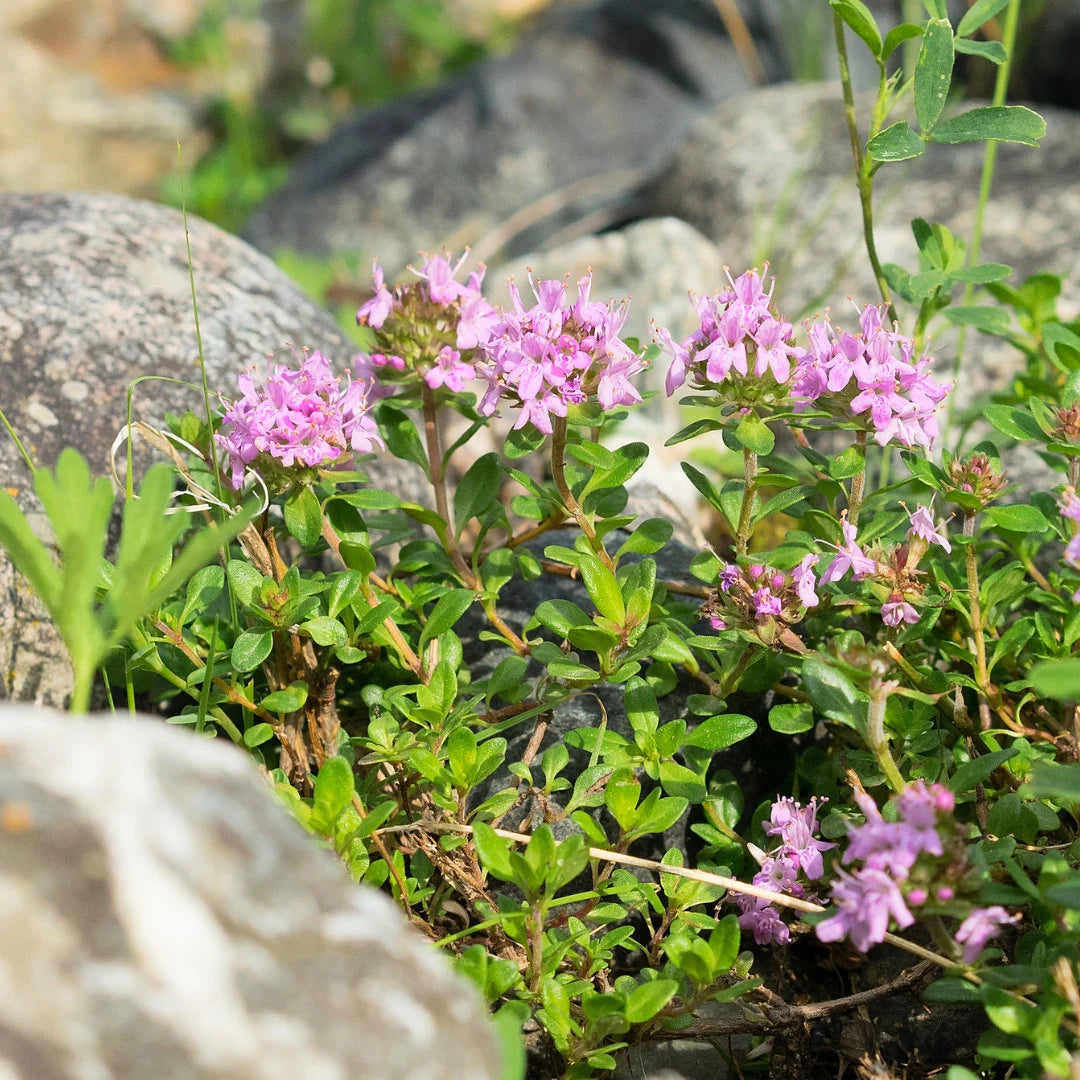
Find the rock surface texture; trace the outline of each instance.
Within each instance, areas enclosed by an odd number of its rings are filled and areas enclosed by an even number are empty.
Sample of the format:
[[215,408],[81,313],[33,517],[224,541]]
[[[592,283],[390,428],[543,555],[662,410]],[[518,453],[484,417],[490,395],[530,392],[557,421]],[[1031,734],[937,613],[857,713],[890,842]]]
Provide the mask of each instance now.
[[[199,369],[182,215],[170,209],[120,196],[63,194],[0,196],[0,397],[3,409],[37,464],[52,465],[65,445],[75,445],[98,476],[108,472],[108,449],[124,421],[126,386],[140,376],[157,375],[198,383]],[[266,258],[241,241],[196,218],[189,218],[204,353],[211,392],[235,393],[237,373],[274,351],[292,359],[285,342],[320,348],[346,371],[355,352],[328,313],[313,303]],[[0,697],[61,705],[70,691],[71,677],[63,651],[39,604],[0,552]],[[159,424],[167,411],[202,410],[200,388],[153,381],[136,387],[134,415]],[[26,468],[6,432],[0,440],[0,485],[12,490],[40,532],[44,527]],[[381,469],[376,462],[371,471],[376,484],[400,490],[408,481],[403,466]]]
[[353,885],[330,854],[322,851],[278,807],[241,753],[173,731],[150,718],[73,720],[23,706],[0,709],[0,916],[10,931],[0,939],[0,1075],[7,1080],[275,1080],[490,1080],[500,1076],[499,1052],[482,1003],[382,894]]
[[[844,296],[866,304],[878,296],[863,247],[860,211],[838,84],[787,84],[760,90],[718,107],[696,123],[651,194],[661,211],[689,222],[714,242],[735,273],[757,258],[771,258],[779,307],[792,319],[832,304],[837,321],[848,318]],[[1039,149],[1001,143],[982,246],[982,260],[1002,262],[1015,268],[1012,284],[1043,268],[1072,276],[1062,306],[1076,308],[1080,300],[1076,271],[1080,266],[1075,226],[1080,210],[1080,117],[1068,111],[1042,107],[1048,130]],[[946,224],[965,240],[972,231],[985,143],[952,146],[931,144],[920,159],[883,166],[876,178],[874,210],[880,260],[914,268],[917,254],[909,222],[919,215]],[[982,361],[974,394],[986,390],[995,373]],[[973,335],[981,355],[989,338]],[[865,126],[866,99],[859,117]]]
[[[345,249],[379,257],[390,273],[396,273],[421,249],[476,244],[478,258],[490,259],[499,249],[522,254],[574,221],[593,232],[601,224],[642,215],[635,209],[635,190],[664,163],[691,120],[709,106],[752,86],[710,0],[602,0],[545,12],[510,55],[485,60],[445,85],[357,114],[299,162],[285,188],[268,198],[251,218],[245,235],[269,253],[283,247],[317,255]],[[766,49],[761,53],[771,76],[779,70]]]

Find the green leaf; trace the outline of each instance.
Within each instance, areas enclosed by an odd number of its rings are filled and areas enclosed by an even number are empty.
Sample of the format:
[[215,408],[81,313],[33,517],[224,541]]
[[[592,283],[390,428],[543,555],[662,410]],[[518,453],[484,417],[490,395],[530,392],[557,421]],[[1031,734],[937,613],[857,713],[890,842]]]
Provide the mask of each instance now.
[[815,654],[804,661],[802,669],[803,682],[811,702],[818,712],[831,719],[845,723],[861,731],[865,727],[866,707],[859,700],[853,683],[844,673],[828,664],[822,657]]
[[654,1018],[671,1000],[679,990],[679,983],[671,979],[654,979],[654,980],[640,984],[631,992],[625,1008],[625,1017],[632,1023],[643,1023]]
[[610,466],[596,469],[588,481],[580,496],[582,503],[587,495],[600,488],[617,488],[624,484],[638,472],[648,458],[650,450],[648,444],[641,442],[632,442],[610,452],[613,459]]
[[615,557],[617,559],[630,552],[649,555],[661,550],[670,540],[674,531],[674,526],[670,521],[659,518],[651,518],[643,521],[619,549]]
[[380,402],[375,409],[375,416],[379,430],[389,451],[396,457],[418,464],[427,474],[429,470],[428,459],[415,424],[405,413],[385,402]]
[[510,858],[510,850],[508,842],[496,834],[490,826],[482,822],[476,822],[473,826],[473,839],[481,862],[486,872],[506,881],[514,881],[514,873]]
[[[1022,788],[1022,794],[1032,798],[1046,798],[1074,804],[1080,803],[1080,764],[1065,765],[1042,761],[1033,763],[1030,781]],[[1080,696],[1080,670],[1077,671],[1076,695]],[[1080,661],[1072,661],[1079,666]]]
[[1037,691],[1042,695],[1058,700],[1073,701],[1080,701],[1080,658],[1068,658],[1040,663],[1030,671],[1028,677]]
[[726,748],[752,735],[757,729],[757,723],[748,716],[737,714],[723,714],[711,718],[698,725],[682,741],[683,746],[693,746],[715,752]]
[[1042,533],[1050,529],[1050,524],[1040,511],[1031,505],[1021,505],[989,506],[985,512],[986,517],[1000,528],[1010,531],[1028,533]]
[[575,833],[559,843],[554,852],[554,856],[546,861],[546,891],[553,896],[571,882],[586,869],[589,859],[588,849],[585,838],[581,833]]
[[305,547],[312,547],[320,540],[323,518],[319,500],[310,486],[304,485],[290,494],[284,505],[284,520],[288,532]]
[[868,7],[860,0],[829,0],[831,6],[840,17],[868,47],[875,58],[880,58],[882,54],[882,39],[876,22]]
[[957,37],[966,37],[978,29],[995,16],[1008,5],[1009,0],[975,0],[962,17],[957,26],[956,33]]
[[563,637],[567,637],[572,630],[578,627],[589,627],[593,625],[591,617],[571,601],[560,599],[542,601],[537,607],[535,617],[542,625]]
[[7,553],[12,562],[51,613],[58,607],[62,584],[61,571],[48,549],[34,534],[25,516],[11,495],[0,488],[0,545]]
[[925,142],[906,121],[898,121],[870,138],[867,143],[867,152],[874,161],[886,162],[906,160],[920,156],[925,152]]
[[814,727],[813,710],[808,704],[800,703],[774,705],[770,710],[768,718],[769,725],[772,730],[785,734],[797,734],[810,730]]
[[957,305],[946,309],[944,314],[953,323],[972,326],[985,333],[997,336],[1002,336],[1008,333],[1011,320],[1008,312],[996,307],[974,305],[970,306]]
[[273,736],[273,730],[270,724],[264,722],[256,724],[249,728],[243,735],[243,741],[246,746],[250,748],[254,748],[270,740]]
[[353,599],[357,594],[364,577],[357,570],[348,570],[335,576],[327,595],[328,612],[331,618],[336,617],[342,609],[350,605]]
[[579,568],[582,580],[590,597],[600,614],[621,626],[627,617],[621,590],[614,575],[597,557],[590,554],[583,554],[579,561]]
[[683,472],[702,496],[718,511],[723,515],[724,512],[720,493],[710,479],[688,462],[683,461],[679,463]]
[[775,445],[775,436],[761,418],[755,413],[751,412],[742,417],[735,430],[735,436],[744,447],[759,455],[766,455],[771,453]]
[[991,404],[984,407],[983,415],[996,429],[1018,441],[1026,441],[1032,439],[1043,441],[1043,432],[1028,411],[1001,404]]
[[914,79],[914,101],[917,120],[924,135],[933,131],[944,109],[951,83],[954,55],[953,32],[948,19],[930,19],[925,27],[922,44],[915,68]]
[[922,25],[911,23],[904,23],[892,28],[886,36],[883,44],[881,56],[882,60],[888,59],[898,46],[905,41],[922,35],[923,29]]
[[455,625],[475,599],[475,593],[470,589],[457,588],[446,591],[438,600],[429,615],[420,637],[419,647],[422,651],[428,641],[435,639]]
[[259,703],[264,709],[275,712],[293,712],[302,708],[308,698],[308,684],[302,680],[296,680],[288,687],[272,693],[262,699]]
[[987,60],[996,65],[1000,65],[1006,61],[1008,55],[1003,45],[996,41],[977,41],[961,38],[957,38],[954,43],[956,52],[964,54],[977,56]]
[[315,779],[312,810],[312,825],[320,831],[330,828],[350,802],[354,793],[354,781],[352,767],[346,759],[338,755],[329,759],[324,763]]
[[246,672],[256,669],[267,657],[271,651],[273,643],[273,633],[268,630],[249,630],[241,633],[234,642],[230,656],[230,663],[239,672]]
[[510,431],[506,438],[504,445],[504,455],[511,460],[518,460],[539,449],[546,437],[531,424],[526,424],[522,428]]
[[344,625],[338,619],[320,616],[306,621],[300,625],[300,630],[310,636],[315,643],[321,646],[341,646],[348,643],[348,634]]
[[972,267],[949,271],[949,276],[954,280],[967,283],[986,284],[1006,280],[1012,273],[1012,268],[1004,264],[996,263],[982,263]]
[[1019,753],[1017,746],[989,753],[960,765],[949,781],[949,788],[954,792],[959,793],[971,790],[988,777],[998,767]]
[[[666,794],[696,804],[703,801],[707,793],[703,779],[687,767],[672,761],[660,761],[658,772],[661,784]],[[655,825],[650,817],[650,831],[664,831]],[[640,818],[635,827],[639,830],[644,827]],[[671,826],[663,825],[665,829]]]
[[955,144],[990,139],[1012,142],[1037,147],[1046,132],[1045,120],[1038,114],[1022,106],[988,106],[972,109],[942,122],[934,129],[932,137],[936,143]]
[[469,520],[480,515],[497,500],[502,480],[502,470],[498,455],[494,453],[487,453],[476,460],[458,482],[453,499],[453,508],[455,527],[455,537],[460,537]]
[[394,509],[400,506],[403,501],[397,496],[384,490],[373,488],[366,488],[358,490],[334,495],[333,501],[342,502],[359,509],[380,510]]

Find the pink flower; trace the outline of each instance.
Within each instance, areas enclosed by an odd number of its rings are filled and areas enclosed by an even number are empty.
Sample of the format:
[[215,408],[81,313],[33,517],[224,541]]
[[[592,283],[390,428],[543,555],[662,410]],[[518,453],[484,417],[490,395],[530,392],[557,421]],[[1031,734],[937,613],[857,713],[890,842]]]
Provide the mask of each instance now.
[[377,261],[373,261],[373,277],[376,291],[373,297],[360,306],[356,314],[356,320],[359,325],[368,325],[375,329],[381,328],[393,309],[395,302],[393,294],[385,287],[384,274]]
[[367,453],[383,443],[369,414],[365,385],[355,380],[342,386],[325,357],[317,351],[304,358],[297,371],[278,364],[258,385],[248,372],[238,377],[242,397],[227,407],[222,427],[215,439],[229,456],[232,486],[238,491],[243,487],[245,470],[262,455],[283,469],[330,467],[351,452]]
[[1066,487],[1059,500],[1059,506],[1062,516],[1074,521],[1080,522],[1080,498],[1074,488],[1070,487]]
[[905,602],[902,597],[898,599],[891,599],[882,605],[881,612],[883,622],[890,627],[897,627],[903,623],[914,624],[919,621],[919,612],[909,603]]
[[865,868],[854,875],[839,870],[832,891],[834,915],[815,926],[817,937],[824,942],[832,942],[848,936],[859,951],[866,952],[875,944],[882,942],[888,930],[891,917],[902,928],[911,925],[914,920],[897,885],[889,875],[881,870]]
[[815,606],[820,602],[815,590],[816,580],[812,567],[818,563],[820,557],[814,553],[808,553],[792,573],[792,577],[796,585],[799,598],[805,607]]
[[654,333],[663,350],[673,358],[664,384],[669,397],[690,378],[695,389],[715,389],[733,374],[745,377],[749,375],[751,353],[753,357],[753,377],[759,379],[769,373],[779,388],[790,380],[792,360],[801,357],[804,352],[790,343],[792,325],[770,312],[771,293],[763,290],[760,275],[752,269],[733,281],[728,273],[731,289],[694,300],[699,322],[698,330],[681,343],[676,343],[667,329],[656,327]]
[[944,523],[936,527],[929,508],[920,505],[913,511],[909,513],[910,524],[908,535],[919,537],[930,543],[935,543],[942,547],[947,553],[951,553],[951,545],[944,533]]
[[424,379],[429,388],[436,389],[444,385],[450,390],[456,393],[463,390],[467,381],[475,377],[475,371],[473,365],[462,362],[459,351],[444,347],[437,356],[435,364],[425,373]]
[[990,907],[974,909],[961,924],[955,935],[956,942],[963,946],[963,962],[970,965],[976,961],[989,940],[997,935],[1002,927],[1014,921],[1005,908],[995,905]]
[[845,543],[837,547],[838,554],[820,577],[820,584],[827,584],[840,580],[850,569],[856,582],[876,573],[877,565],[875,561],[864,554],[856,542],[857,529],[845,518],[840,522]]
[[551,415],[566,416],[568,406],[586,401],[593,392],[604,411],[643,400],[630,380],[645,368],[643,361],[618,336],[626,316],[626,305],[600,304],[590,300],[591,274],[579,280],[577,300],[568,305],[565,282],[545,280],[536,283],[529,275],[536,303],[527,309],[514,282],[507,283],[512,309],[498,312],[486,341],[481,343],[482,362],[477,371],[488,381],[488,389],[479,407],[483,414],[490,415],[500,397],[510,398],[521,411],[515,429],[529,422],[546,435],[552,433]]

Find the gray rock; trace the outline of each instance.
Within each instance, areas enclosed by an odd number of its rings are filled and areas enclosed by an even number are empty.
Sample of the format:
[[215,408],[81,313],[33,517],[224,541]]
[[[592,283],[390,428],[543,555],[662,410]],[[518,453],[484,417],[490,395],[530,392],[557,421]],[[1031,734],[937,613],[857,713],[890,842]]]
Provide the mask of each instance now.
[[292,1076],[318,1080],[493,1080],[501,1074],[498,1047],[481,1001],[420,936],[412,932],[387,897],[352,884],[332,855],[319,849],[272,800],[252,765],[237,751],[170,730],[152,719],[72,719],[23,706],[0,710],[0,913],[10,929],[0,942],[0,1075],[38,1080],[96,1077],[136,1080],[273,1080]]
[[[587,219],[591,227],[640,215],[634,194],[643,179],[659,170],[691,120],[708,106],[750,86],[714,6],[707,0],[603,0],[565,12],[544,12],[537,30],[506,56],[489,59],[442,86],[359,114],[338,127],[325,144],[301,159],[286,187],[268,198],[249,220],[246,236],[269,253],[283,247],[317,255],[346,249],[378,258],[395,274],[421,249],[476,244],[478,257],[489,259],[502,248],[513,254],[530,250],[571,222]],[[771,74],[779,69],[764,52]]]
[[[0,377],[4,411],[37,463],[52,466],[64,446],[73,445],[88,458],[93,473],[107,473],[109,447],[124,421],[126,389],[133,379],[154,374],[198,383],[199,372],[182,217],[175,210],[119,196],[70,194],[0,195]],[[211,392],[234,393],[236,375],[289,343],[321,349],[346,372],[355,350],[330,316],[311,301],[263,255],[200,219],[188,219],[207,374]],[[42,608],[0,553],[0,697],[62,705],[71,689],[71,677],[64,652]],[[167,411],[202,410],[201,389],[169,383],[143,383],[135,391],[135,416],[159,424]],[[6,433],[0,440],[0,484],[18,491],[17,498],[41,532],[44,526],[27,470]],[[374,464],[373,481],[411,498],[412,466]]]
[[[687,220],[716,243],[724,260],[739,269],[762,257],[771,259],[779,305],[791,318],[848,295],[869,303],[877,294],[862,245],[861,219],[838,84],[786,84],[759,90],[718,107],[697,123],[660,179],[655,195],[663,211]],[[1051,108],[1042,110],[1049,130],[1039,149],[1000,143],[991,206],[984,233],[982,258],[1014,266],[1017,278],[1047,267],[1070,274],[1079,264],[1074,225],[1080,206],[1080,116]],[[971,233],[984,144],[930,146],[923,158],[883,166],[876,179],[875,219],[881,260],[911,267],[916,259],[909,221],[917,215],[945,223],[964,239]],[[866,98],[858,103],[864,129]]]

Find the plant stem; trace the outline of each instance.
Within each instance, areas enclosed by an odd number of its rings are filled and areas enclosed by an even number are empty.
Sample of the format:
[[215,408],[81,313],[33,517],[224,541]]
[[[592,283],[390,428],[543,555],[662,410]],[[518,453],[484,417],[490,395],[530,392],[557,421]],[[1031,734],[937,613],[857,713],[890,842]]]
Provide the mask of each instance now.
[[[410,646],[391,617],[387,616],[382,622],[402,660],[420,680],[426,682],[425,672],[422,663]],[[322,524],[322,535],[330,547],[340,559],[340,540],[329,521],[324,516]],[[361,590],[369,607],[376,608],[379,602],[367,584],[367,580],[361,580]],[[342,564],[346,565],[342,559]]]
[[[877,252],[874,236],[872,203],[873,179],[871,170],[864,159],[856,116],[852,83],[844,33],[844,22],[834,8],[833,20],[845,109],[845,115],[855,168],[857,187],[861,206],[864,240],[870,262],[883,301],[887,306],[890,323],[897,321],[889,290]],[[875,121],[873,127],[878,125],[883,114],[884,90],[884,68],[875,106]]]
[[[985,214],[989,199],[995,169],[998,141],[991,139],[986,142],[971,242],[968,249],[967,268],[976,265],[980,257]],[[998,66],[992,103],[996,106],[1002,106],[1006,100],[1016,39],[1020,5],[1020,0],[1011,0],[1006,13],[1002,39],[1002,43],[1006,52],[1006,59]],[[958,333],[952,373],[954,384],[959,376],[967,334],[967,327],[961,323]],[[951,395],[946,411],[945,432],[949,432],[953,420],[955,405],[955,395]],[[961,301],[961,305],[970,305],[976,284],[970,282],[965,285]]]
[[848,501],[848,520],[853,526],[857,526],[864,491],[867,463],[866,453],[867,443],[867,431],[857,431],[855,445],[862,459],[862,466],[859,472],[851,478],[850,490]]
[[553,428],[551,448],[551,463],[554,482],[566,509],[573,517],[586,536],[595,553],[600,557],[608,569],[614,570],[614,564],[592,524],[570,489],[565,478],[565,462],[564,457],[567,434],[566,420],[562,417],[553,417]]
[[744,487],[736,536],[736,552],[739,557],[747,554],[751,525],[753,507],[756,490],[756,480],[758,468],[758,458],[756,453],[744,446],[743,450],[744,466]]
[[454,524],[450,516],[445,480],[447,463],[443,456],[439,429],[438,410],[432,390],[424,383],[422,389],[424,426],[429,462],[429,478],[435,498],[437,514],[446,522],[446,533],[440,538],[447,553],[465,584],[472,588],[480,588],[480,583],[466,562],[455,539]]
[[890,752],[884,725],[884,721],[890,685],[882,679],[880,673],[874,672],[871,677],[867,723],[867,736],[870,747],[890,786],[896,792],[902,791],[906,785]]
[[[989,682],[986,661],[986,652],[981,611],[979,578],[976,552],[974,543],[965,545],[971,625],[976,647],[976,681],[985,695]],[[976,515],[974,511],[965,511],[963,527],[963,536],[973,539]]]
[[95,672],[95,667],[78,662],[75,666],[75,676],[69,711],[73,714],[84,714],[88,712],[90,703]]
[[[424,384],[422,390],[424,423],[429,463],[429,476],[436,502],[436,511],[446,524],[446,531],[438,536],[464,584],[479,593],[483,591],[483,583],[466,561],[458,545],[455,533],[455,524],[451,521],[446,486],[446,474],[448,459],[443,456],[439,427],[438,410],[432,390]],[[519,655],[526,655],[530,649],[497,613],[493,602],[483,602],[482,607],[491,623]]]

